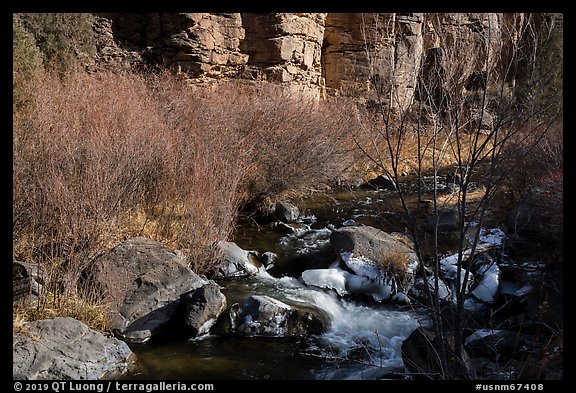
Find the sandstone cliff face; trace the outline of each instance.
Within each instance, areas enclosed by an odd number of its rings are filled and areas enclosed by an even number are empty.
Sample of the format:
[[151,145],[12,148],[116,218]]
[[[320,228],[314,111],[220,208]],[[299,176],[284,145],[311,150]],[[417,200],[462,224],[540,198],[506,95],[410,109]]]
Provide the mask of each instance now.
[[255,80],[265,80],[287,84],[305,89],[313,95],[318,96],[320,91],[321,82],[321,45],[324,33],[324,26],[326,14],[300,14],[278,13],[276,14],[242,14],[242,19],[246,34],[245,39],[240,45],[240,49],[248,55],[248,62],[242,77]]
[[[166,67],[186,75],[195,82],[204,82],[228,78],[236,78],[281,83],[293,89],[305,91],[315,97],[331,94],[344,94],[370,100],[376,96],[370,81],[381,82],[382,93],[386,93],[392,79],[397,94],[390,104],[405,108],[414,98],[418,79],[426,76],[425,68],[438,63],[439,48],[457,44],[461,55],[456,63],[463,71],[463,84],[482,74],[486,67],[485,58],[486,42],[495,47],[501,44],[503,30],[515,30],[520,20],[509,15],[490,13],[431,14],[415,13],[409,14],[391,13],[383,14],[339,13],[272,13],[268,14],[234,13],[213,14],[205,13],[174,13],[170,14],[101,14],[95,29],[100,37],[98,47],[101,62],[119,65],[128,64],[149,64]],[[498,60],[494,52],[488,56],[488,63],[492,64]]]
[[240,14],[236,13],[222,14],[196,13],[168,13],[164,14],[99,14],[98,27],[99,36],[114,38],[103,40],[99,51],[106,61],[118,64],[117,57],[122,57],[122,53],[137,53],[141,56],[126,56],[124,63],[160,65],[187,74],[192,78],[229,78],[237,76],[242,66],[247,63],[248,55],[240,51],[239,46],[244,37],[245,30],[242,26]]
[[[423,48],[422,44],[423,40],[422,30],[423,14],[328,14],[326,21],[324,48],[324,74],[328,93],[333,94],[339,91],[343,93],[373,99],[375,94],[369,82],[369,78],[375,78],[375,81],[385,81],[393,79],[399,93],[398,100],[393,103],[403,106],[409,102],[413,94]],[[389,87],[381,85],[383,96]]]

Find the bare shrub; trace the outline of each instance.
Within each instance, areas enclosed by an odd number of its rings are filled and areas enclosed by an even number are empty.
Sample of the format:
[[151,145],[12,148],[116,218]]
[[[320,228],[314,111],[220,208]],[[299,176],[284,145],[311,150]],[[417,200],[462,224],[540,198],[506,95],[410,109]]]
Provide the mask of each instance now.
[[[506,184],[510,189],[515,191],[515,197],[518,198],[529,192],[540,179],[547,174],[561,172],[563,168],[563,120],[561,118],[549,125],[527,125],[524,130],[519,131],[521,136],[514,141],[509,151],[510,158],[506,163],[504,170],[510,175],[507,180]],[[531,134],[525,131],[535,129],[539,131]]]
[[[272,86],[258,87],[229,83],[210,89],[194,89],[170,74],[149,75],[71,72],[64,74],[42,72],[27,82],[33,105],[25,120],[15,124],[13,158],[13,248],[17,258],[41,263],[50,267],[52,293],[75,297],[78,278],[95,257],[119,241],[132,236],[146,236],[184,251],[196,272],[210,274],[220,262],[214,243],[230,237],[239,206],[283,191],[299,187],[315,187],[320,183],[336,177],[350,164],[346,139],[352,123],[345,111],[333,116],[331,103],[320,105],[288,95]],[[27,138],[16,139],[25,126]]]
[[276,88],[266,92],[261,105],[254,110],[254,118],[260,118],[258,127],[251,127],[248,123],[243,131],[249,134],[255,151],[248,192],[252,198],[260,199],[286,191],[305,187],[315,188],[336,179],[352,164],[351,155],[350,134],[354,126],[352,113],[332,102],[323,102],[316,106],[301,97],[295,97],[285,92],[278,92]]
[[18,121],[20,113],[25,111],[29,105],[30,96],[23,87],[25,83],[24,82],[28,79],[43,66],[43,57],[36,43],[33,35],[24,28],[20,14],[13,14],[13,56],[12,60],[13,70],[13,109],[14,121]]
[[291,92],[277,85],[265,83],[253,84],[231,81],[194,93],[189,90],[177,93],[186,95],[192,104],[190,120],[210,138],[226,134],[235,139],[230,147],[242,157],[245,179],[239,190],[244,204],[257,204],[266,198],[288,190],[303,188],[313,188],[337,179],[352,163],[350,136],[356,121],[351,110],[347,110],[345,104],[330,101],[318,103],[301,94]]
[[[62,264],[62,283],[67,291],[74,287],[75,279],[88,262],[100,251],[120,211],[132,208],[139,202],[143,178],[155,163],[157,151],[148,150],[162,124],[155,112],[143,81],[107,74],[94,77],[81,73],[73,73],[62,79],[51,73],[43,73],[34,82],[34,111],[29,122],[32,132],[25,145],[15,152],[13,161],[14,175],[14,234],[17,241],[15,251],[33,259],[44,261],[56,258],[64,258],[66,263]],[[147,114],[147,120],[142,122],[142,114]]]

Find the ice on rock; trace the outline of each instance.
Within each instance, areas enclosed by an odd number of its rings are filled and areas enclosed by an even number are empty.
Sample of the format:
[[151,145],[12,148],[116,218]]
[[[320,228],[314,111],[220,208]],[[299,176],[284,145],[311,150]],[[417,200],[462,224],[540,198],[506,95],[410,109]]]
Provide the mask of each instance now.
[[356,275],[365,277],[375,279],[381,278],[382,272],[380,268],[372,261],[362,256],[354,257],[351,252],[341,252],[341,258],[345,263]]
[[410,303],[410,299],[405,293],[401,292],[397,292],[392,298],[392,301],[402,304],[408,304]]
[[338,268],[329,268],[327,269],[313,269],[307,270],[302,273],[302,279],[306,285],[320,288],[333,289],[341,296],[348,294],[362,294],[372,296],[376,301],[380,302],[391,297],[393,285],[391,279],[385,279],[381,277],[375,278],[371,278],[364,276],[360,276]]
[[475,298],[469,298],[464,301],[464,309],[469,312],[474,313],[480,313],[486,310],[488,306],[484,303],[474,299]]
[[[439,262],[440,266],[440,269],[445,280],[453,284],[457,277],[458,263],[458,254],[453,254],[443,259]],[[467,270],[461,267],[461,272],[460,280],[461,287],[464,283],[465,275]],[[472,274],[469,274],[469,283],[472,278]]]
[[[477,250],[486,250],[495,247],[501,246],[505,238],[505,233],[499,228],[480,228],[477,246]],[[472,243],[475,235],[478,233],[478,222],[471,222],[469,225],[469,229],[466,234],[466,237],[469,242]]]
[[517,297],[522,297],[532,292],[533,288],[530,284],[526,284],[522,286],[516,283],[511,282],[502,280],[500,284],[499,290],[500,294],[507,295],[511,295]]
[[500,280],[500,270],[496,263],[489,263],[479,268],[477,274],[481,275],[480,281],[476,287],[471,291],[471,295],[478,300],[488,303],[493,302],[498,292]]
[[392,284],[381,278],[374,279],[367,277],[344,272],[346,279],[346,289],[349,293],[353,293],[371,295],[375,300],[379,302],[390,297],[392,290]]
[[483,243],[490,244],[498,246],[502,244],[505,236],[504,232],[499,228],[482,228],[480,232],[479,241]]
[[340,269],[330,268],[328,269],[313,269],[307,270],[302,273],[302,279],[306,285],[324,288],[333,289],[341,296],[347,293],[346,286],[346,278],[345,274],[350,274]]
[[479,340],[480,340],[486,337],[498,334],[498,333],[502,332],[501,330],[489,329],[479,329],[474,332],[465,339],[465,345],[469,345],[473,342]]
[[[428,290],[432,291],[433,294],[435,290],[435,276],[428,276],[426,280],[423,278],[418,278],[415,283],[415,285],[411,288],[409,293],[414,296],[422,298],[425,298],[427,292],[426,285],[428,286]],[[447,285],[443,280],[439,278],[438,283],[438,298],[443,301],[450,300],[451,296],[451,292]]]

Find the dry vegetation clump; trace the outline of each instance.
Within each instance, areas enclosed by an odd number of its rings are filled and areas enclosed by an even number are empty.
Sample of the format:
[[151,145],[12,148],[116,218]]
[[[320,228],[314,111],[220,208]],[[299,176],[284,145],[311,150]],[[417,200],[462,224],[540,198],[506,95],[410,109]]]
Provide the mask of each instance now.
[[400,247],[396,246],[391,248],[383,257],[378,263],[382,270],[389,273],[398,280],[403,285],[409,277],[407,269],[407,265],[409,261],[410,255],[404,247]]
[[13,329],[14,333],[28,334],[25,323],[31,321],[59,317],[70,317],[81,321],[91,328],[107,334],[111,334],[108,328],[108,322],[106,318],[105,313],[108,304],[103,300],[87,294],[74,296],[65,298],[55,293],[47,293],[43,297],[28,304],[15,304],[13,307]]

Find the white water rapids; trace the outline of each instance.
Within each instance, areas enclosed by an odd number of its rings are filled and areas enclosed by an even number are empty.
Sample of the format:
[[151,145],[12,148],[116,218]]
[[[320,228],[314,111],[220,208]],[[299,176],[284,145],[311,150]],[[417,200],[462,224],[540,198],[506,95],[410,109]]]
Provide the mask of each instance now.
[[339,297],[334,291],[307,287],[297,279],[290,277],[276,278],[262,271],[257,278],[264,287],[273,287],[271,294],[280,300],[296,305],[311,306],[323,311],[330,317],[331,325],[324,334],[312,337],[310,341],[310,356],[320,356],[330,361],[320,370],[314,370],[315,378],[320,379],[377,379],[392,373],[401,373],[405,370],[402,359],[401,344],[418,325],[417,314],[410,310],[400,311],[388,305],[379,305],[375,304],[365,305],[355,301]]

